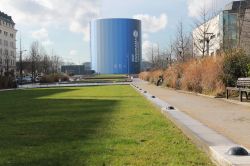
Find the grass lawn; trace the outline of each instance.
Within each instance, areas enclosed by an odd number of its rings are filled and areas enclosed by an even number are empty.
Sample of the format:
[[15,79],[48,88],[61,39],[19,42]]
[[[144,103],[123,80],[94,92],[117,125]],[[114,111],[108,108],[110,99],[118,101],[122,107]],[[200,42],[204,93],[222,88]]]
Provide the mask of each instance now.
[[97,87],[69,88],[37,89],[0,92],[0,165],[15,165],[19,166],[38,165],[51,166],[62,165],[75,166],[88,165],[92,166],[115,165],[172,165],[180,166],[199,165],[213,165],[207,156],[193,145],[190,140],[186,137],[151,104],[129,86],[101,86]]
[[77,81],[69,82],[69,84],[74,83],[115,83],[124,82],[128,82],[128,79],[127,78],[113,79],[115,78],[108,79],[104,78],[98,79],[99,78],[94,78],[92,79],[88,79]]
[[103,78],[103,79],[107,78],[111,79],[114,78],[112,79],[121,78],[127,78],[127,75],[125,74],[99,74],[101,75],[96,75],[92,78]]

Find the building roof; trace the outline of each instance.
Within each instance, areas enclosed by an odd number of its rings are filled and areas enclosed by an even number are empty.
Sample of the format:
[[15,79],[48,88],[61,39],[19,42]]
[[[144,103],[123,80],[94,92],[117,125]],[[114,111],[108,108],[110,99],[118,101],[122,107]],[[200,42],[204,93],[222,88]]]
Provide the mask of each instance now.
[[0,18],[9,23],[15,24],[14,21],[13,21],[11,16],[9,16],[6,14],[0,11]]
[[250,8],[250,0],[241,0],[239,1],[234,1],[230,3],[225,6],[224,10],[229,11],[236,11],[240,9],[243,9]]

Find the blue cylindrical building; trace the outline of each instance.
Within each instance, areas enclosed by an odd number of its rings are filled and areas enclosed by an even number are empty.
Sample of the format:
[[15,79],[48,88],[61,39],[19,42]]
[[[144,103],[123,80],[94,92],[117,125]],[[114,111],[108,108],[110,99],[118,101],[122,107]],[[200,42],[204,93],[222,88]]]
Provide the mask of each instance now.
[[141,46],[141,21],[136,19],[114,18],[110,19],[99,19],[91,21],[91,26],[90,30],[91,38],[91,57],[92,69],[98,73],[105,74],[137,74],[140,72],[142,55]]

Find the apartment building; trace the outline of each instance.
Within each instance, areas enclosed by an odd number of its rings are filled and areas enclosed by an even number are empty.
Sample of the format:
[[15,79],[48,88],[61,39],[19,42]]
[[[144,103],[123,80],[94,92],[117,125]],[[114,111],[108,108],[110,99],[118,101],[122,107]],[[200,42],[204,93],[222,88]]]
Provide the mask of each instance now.
[[17,30],[15,28],[15,24],[11,16],[9,16],[6,14],[0,11],[0,75],[2,75],[6,72],[15,72],[16,64],[16,34]]
[[239,47],[243,48],[250,55],[250,0],[242,0],[240,1],[234,1],[226,5],[224,9],[220,13],[203,24],[198,26],[194,29],[192,34],[193,36],[193,51],[195,55],[200,56],[208,55],[211,56],[215,55],[221,50],[229,49]]

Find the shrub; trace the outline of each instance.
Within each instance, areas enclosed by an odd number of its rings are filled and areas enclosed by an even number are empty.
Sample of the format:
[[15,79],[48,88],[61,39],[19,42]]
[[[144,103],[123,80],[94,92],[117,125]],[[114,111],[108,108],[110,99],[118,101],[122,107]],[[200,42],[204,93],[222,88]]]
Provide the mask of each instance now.
[[239,49],[235,49],[225,53],[220,56],[212,57],[206,57],[198,60],[194,59],[187,62],[172,65],[164,71],[160,70],[149,72],[145,72],[141,74],[141,78],[152,83],[156,83],[160,76],[163,74],[164,81],[163,86],[165,86],[177,89],[181,89],[201,93],[220,96],[224,94],[226,86],[234,86],[238,78],[250,76],[250,59],[243,51]]
[[151,77],[149,78],[149,82],[155,84],[157,84],[157,82],[159,79],[159,77],[163,75],[163,70],[155,70],[157,71],[152,71],[150,74]]
[[4,89],[15,88],[17,87],[17,84],[15,80],[15,77],[11,76],[0,76],[0,89]]
[[250,77],[250,63],[246,66],[248,66],[248,77]]
[[61,77],[61,81],[69,81],[69,77],[65,75],[62,75]]
[[202,80],[202,62],[197,60],[193,60],[183,64],[184,68],[183,73],[181,80],[181,88],[185,90],[197,92],[201,93],[202,92],[202,88],[201,84]]
[[64,81],[69,81],[69,77],[65,75],[57,74],[48,74],[50,75],[46,75],[41,78],[40,82],[43,83],[52,83],[59,82],[59,80]]
[[139,78],[146,81],[149,81],[150,77],[151,77],[150,72],[142,72],[139,74]]
[[182,65],[178,64],[175,64],[171,66],[164,72],[163,76],[164,80],[163,86],[164,84],[165,86],[177,89],[180,89],[180,79],[182,75],[183,69],[182,70]]
[[201,80],[202,93],[206,94],[221,95],[225,92],[225,86],[223,82],[224,72],[223,74],[223,69],[224,57],[220,56],[220,57],[213,58],[215,57],[210,57],[203,59],[202,63],[201,64],[202,71]]
[[229,52],[226,53],[223,68],[223,70],[225,74],[224,81],[227,86],[235,86],[236,84],[237,79],[241,77],[247,77],[248,73],[248,65],[250,62],[248,55],[247,57],[245,53],[245,52],[241,50],[231,50],[233,51]]
[[153,83],[157,80],[163,71],[163,75],[164,81],[163,86],[169,87],[177,89],[181,89],[201,93],[216,95],[222,95],[225,90],[225,86],[223,81],[224,75],[223,68],[224,60],[223,56],[219,57],[208,57],[198,60],[194,59],[184,63],[175,64],[171,66],[165,71],[158,70],[153,72],[145,72],[140,74],[140,78]]

